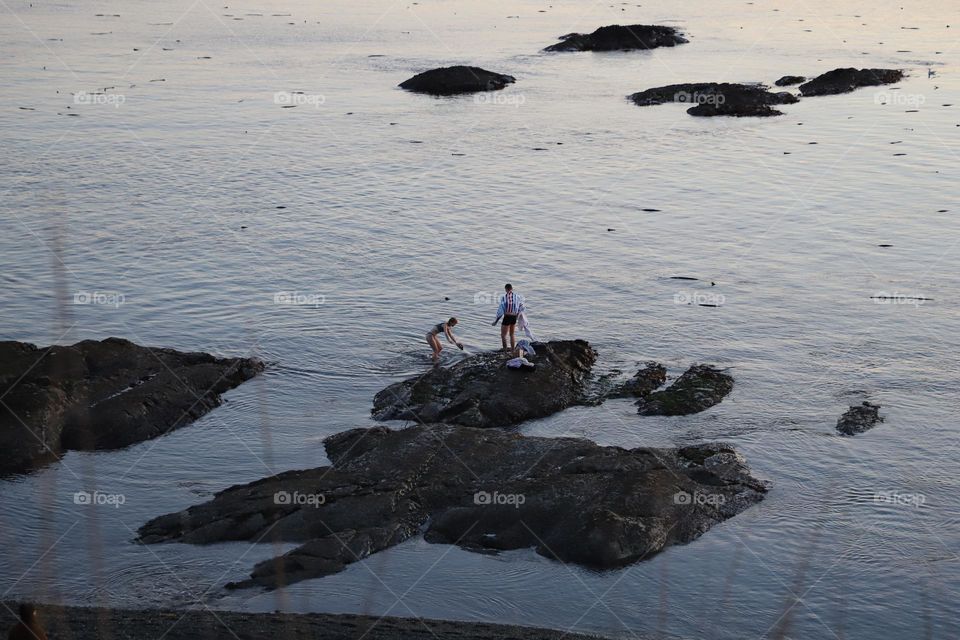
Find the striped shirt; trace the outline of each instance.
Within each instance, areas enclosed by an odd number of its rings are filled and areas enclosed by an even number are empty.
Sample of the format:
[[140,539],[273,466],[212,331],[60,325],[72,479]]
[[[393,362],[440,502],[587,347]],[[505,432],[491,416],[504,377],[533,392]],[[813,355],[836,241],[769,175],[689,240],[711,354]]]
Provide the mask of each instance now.
[[505,294],[502,298],[497,313],[497,317],[501,317],[507,315],[519,315],[524,309],[524,297],[511,291]]

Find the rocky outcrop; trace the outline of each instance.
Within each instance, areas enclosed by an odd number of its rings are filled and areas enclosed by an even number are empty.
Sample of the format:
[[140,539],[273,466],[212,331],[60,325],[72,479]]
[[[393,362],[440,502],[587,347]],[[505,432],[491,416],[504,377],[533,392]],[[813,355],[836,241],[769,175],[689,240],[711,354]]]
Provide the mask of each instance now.
[[263,369],[262,362],[247,358],[218,358],[205,353],[191,353],[143,347],[123,339],[110,338],[100,341],[87,340],[71,346],[54,346],[42,349],[27,343],[9,341],[0,343],[0,393],[4,393],[0,407],[0,473],[22,472],[69,449],[115,449],[155,437],[188,424],[219,405],[222,393],[253,377]]
[[838,420],[836,428],[839,433],[850,436],[865,432],[884,420],[879,414],[880,405],[871,404],[870,402],[864,401],[860,406],[851,406]]
[[534,343],[536,355],[527,357],[536,368],[516,370],[504,366],[511,356],[503,352],[491,352],[475,355],[447,368],[435,368],[425,374],[393,384],[376,394],[374,400],[373,417],[378,420],[415,420],[421,422],[441,422],[476,427],[506,427],[529,419],[545,417],[580,402],[584,391],[585,379],[596,359],[596,352],[583,340]]
[[691,105],[687,110],[688,114],[696,116],[730,116],[741,117],[748,116],[761,117],[783,115],[771,105],[793,104],[799,100],[791,92],[771,92],[763,85],[705,82],[707,83],[684,83],[652,88],[632,94],[628,98],[639,106],[650,106],[674,102]]
[[399,87],[410,91],[435,95],[452,95],[476,92],[499,90],[515,82],[515,77],[485,70],[481,68],[472,66],[452,66],[426,71],[416,75],[400,84]]
[[352,430],[329,437],[324,443],[332,466],[302,471],[292,471],[221,491],[209,502],[154,519],[139,529],[139,540],[144,543],[175,541],[200,545],[230,540],[301,542],[301,547],[255,566],[249,578],[230,587],[264,586],[272,588],[341,571],[346,565],[423,532],[426,540],[484,552],[530,548],[547,557],[597,568],[617,567],[650,557],[669,545],[688,542],[762,499],[767,487],[751,476],[743,459],[726,444],[706,444],[676,449],[604,447],[583,439],[526,437],[498,429],[482,429],[434,424],[393,431],[385,427]]
[[649,362],[632,377],[613,389],[606,397],[613,398],[643,398],[648,396],[654,391],[665,383],[667,371],[665,366],[656,362]]
[[851,92],[860,87],[885,85],[899,82],[904,76],[903,70],[893,69],[869,69],[839,68],[823,74],[799,86],[799,90],[803,96],[817,96],[839,94]]
[[806,77],[802,76],[786,75],[776,80],[774,84],[779,87],[790,86],[796,85],[802,83],[806,81]]
[[645,25],[612,25],[599,28],[590,34],[571,33],[561,37],[559,43],[546,47],[543,51],[554,52],[585,51],[608,51],[646,49],[652,49],[660,47],[671,47],[688,42],[677,29],[667,26]]
[[734,380],[730,375],[709,365],[702,364],[691,367],[666,389],[655,392],[637,402],[639,406],[638,413],[642,415],[659,415],[668,416],[687,415],[700,412],[721,402],[733,389]]

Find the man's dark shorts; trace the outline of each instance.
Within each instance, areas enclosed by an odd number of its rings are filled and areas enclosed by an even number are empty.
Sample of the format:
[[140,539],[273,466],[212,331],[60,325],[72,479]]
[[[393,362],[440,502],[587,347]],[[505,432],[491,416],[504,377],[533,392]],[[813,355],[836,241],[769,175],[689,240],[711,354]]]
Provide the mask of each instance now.
[[515,325],[517,322],[518,315],[506,315],[503,317],[502,326],[508,326]]

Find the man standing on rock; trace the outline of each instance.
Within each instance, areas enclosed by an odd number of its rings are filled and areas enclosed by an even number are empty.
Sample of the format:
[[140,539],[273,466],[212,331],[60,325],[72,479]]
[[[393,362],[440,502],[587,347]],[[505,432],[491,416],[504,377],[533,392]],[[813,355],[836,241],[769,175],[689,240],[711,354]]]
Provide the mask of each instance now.
[[524,310],[524,300],[522,296],[514,292],[512,285],[509,283],[505,285],[505,293],[500,302],[497,313],[497,317],[492,324],[494,327],[502,317],[501,334],[502,345],[504,350],[508,350],[507,343],[507,336],[509,333],[510,341],[509,351],[515,351],[515,330],[518,317]]

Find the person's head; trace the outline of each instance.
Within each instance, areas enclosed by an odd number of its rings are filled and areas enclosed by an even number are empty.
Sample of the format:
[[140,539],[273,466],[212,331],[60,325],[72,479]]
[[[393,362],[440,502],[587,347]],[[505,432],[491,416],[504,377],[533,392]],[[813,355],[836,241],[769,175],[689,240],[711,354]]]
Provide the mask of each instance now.
[[457,325],[458,321],[456,317],[452,317],[448,319],[447,325],[452,327]]
[[26,603],[22,603],[19,607],[19,616],[21,620],[25,623],[29,623],[35,618],[36,614],[36,610],[33,604]]
[[508,283],[507,283],[504,288],[505,288],[505,291],[509,292],[513,290],[512,284]]

